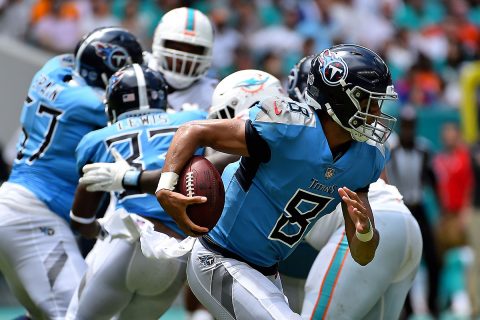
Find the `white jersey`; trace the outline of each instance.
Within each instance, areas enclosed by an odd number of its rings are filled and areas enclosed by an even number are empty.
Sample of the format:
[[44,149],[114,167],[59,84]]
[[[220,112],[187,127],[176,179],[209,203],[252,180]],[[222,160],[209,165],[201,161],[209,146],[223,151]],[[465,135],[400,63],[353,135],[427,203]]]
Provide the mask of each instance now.
[[[208,112],[211,105],[213,92],[219,80],[204,76],[193,83],[191,86],[184,89],[174,91],[169,93],[167,97],[168,104],[168,108],[176,112],[184,110],[186,111],[193,110],[200,110]],[[153,58],[152,57],[150,52],[144,52],[144,59],[147,63],[149,67],[155,70],[157,69]]]
[[180,90],[176,90],[168,94],[167,100],[168,100],[168,107],[178,112],[178,111],[201,110],[207,112],[211,106],[212,96],[214,90],[218,82],[217,79],[206,77],[202,77],[187,88]]
[[395,186],[384,183],[386,182],[382,179],[378,179],[376,182],[371,184],[369,190],[368,196],[370,205],[373,212],[380,211],[388,211],[403,212],[410,215],[410,212],[403,202],[403,197]]
[[[403,203],[402,198],[396,187],[388,185],[380,179],[370,185],[369,200],[374,215],[376,228],[380,234],[380,241],[375,255],[375,259],[365,266],[361,266],[353,260],[350,254],[344,226],[334,230],[327,242],[322,244],[322,248],[311,269],[305,285],[305,295],[302,311],[302,317],[313,319],[332,319],[336,320],[351,319],[398,319],[404,302],[420,263],[422,248],[422,238],[418,223]],[[364,284],[361,295],[351,289],[352,283]],[[310,234],[310,238],[316,246],[316,235]],[[335,215],[341,215],[341,209],[337,208]],[[323,230],[331,234],[333,230]]]

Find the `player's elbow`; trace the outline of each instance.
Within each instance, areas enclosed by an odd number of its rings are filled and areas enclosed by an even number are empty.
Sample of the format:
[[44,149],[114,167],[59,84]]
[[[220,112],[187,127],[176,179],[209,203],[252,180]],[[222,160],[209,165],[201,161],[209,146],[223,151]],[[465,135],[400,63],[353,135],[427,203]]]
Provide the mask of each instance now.
[[174,141],[179,142],[179,145],[191,144],[200,145],[201,142],[199,141],[201,137],[201,127],[196,124],[196,121],[191,121],[180,125],[175,134]]
[[198,145],[205,146],[205,137],[207,136],[208,128],[204,125],[204,121],[200,120],[196,120],[185,123],[179,127],[176,134],[182,137],[188,141],[196,141]]

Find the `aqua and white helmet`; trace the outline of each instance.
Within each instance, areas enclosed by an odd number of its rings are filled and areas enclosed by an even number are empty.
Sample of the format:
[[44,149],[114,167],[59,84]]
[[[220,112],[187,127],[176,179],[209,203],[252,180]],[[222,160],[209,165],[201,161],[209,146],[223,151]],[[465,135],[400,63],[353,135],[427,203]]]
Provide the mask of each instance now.
[[262,100],[269,96],[286,96],[280,82],[275,76],[260,70],[249,69],[235,72],[226,77],[218,84],[213,93],[212,98],[212,105],[209,111],[209,119],[221,119],[242,118],[246,116],[249,108],[257,102]]
[[191,86],[194,81],[198,79],[206,73],[211,65],[214,34],[212,25],[208,17],[198,10],[185,7],[174,9],[166,13],[161,19],[155,31],[152,48],[153,58],[149,65],[152,68],[161,72],[170,86],[176,89],[183,89]]

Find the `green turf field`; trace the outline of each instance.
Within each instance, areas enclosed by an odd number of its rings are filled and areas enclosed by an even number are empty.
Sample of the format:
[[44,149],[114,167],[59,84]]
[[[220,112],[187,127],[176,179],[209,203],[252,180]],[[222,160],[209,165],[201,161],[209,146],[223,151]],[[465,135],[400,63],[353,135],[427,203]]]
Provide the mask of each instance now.
[[[20,307],[0,307],[0,320],[11,320],[15,318],[24,314],[24,309]],[[161,316],[161,320],[181,320],[186,318],[185,313],[183,309],[179,307],[172,307],[162,318]]]

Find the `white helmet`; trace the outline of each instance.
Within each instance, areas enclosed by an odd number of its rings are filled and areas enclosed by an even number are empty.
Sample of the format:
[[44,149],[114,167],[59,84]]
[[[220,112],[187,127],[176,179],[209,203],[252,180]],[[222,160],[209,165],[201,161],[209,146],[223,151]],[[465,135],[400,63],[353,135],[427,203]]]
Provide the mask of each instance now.
[[220,82],[215,89],[212,96],[212,105],[209,111],[209,119],[220,119],[243,118],[247,113],[249,108],[255,103],[269,96],[286,96],[279,80],[271,74],[258,70],[249,69],[238,71],[229,75]]
[[188,87],[196,80],[205,74],[211,65],[214,34],[213,28],[209,19],[201,12],[193,8],[182,7],[167,12],[161,19],[155,31],[152,48],[153,54],[153,58],[150,67],[163,73],[168,84],[175,89],[183,89]]

